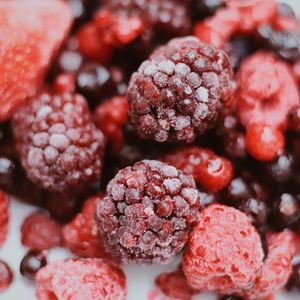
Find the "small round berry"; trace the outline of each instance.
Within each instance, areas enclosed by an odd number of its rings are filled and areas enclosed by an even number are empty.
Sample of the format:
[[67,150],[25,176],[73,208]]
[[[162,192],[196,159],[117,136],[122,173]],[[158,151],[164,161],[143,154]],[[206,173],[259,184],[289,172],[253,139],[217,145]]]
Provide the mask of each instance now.
[[40,93],[28,103],[19,109],[14,116],[13,123],[13,128],[16,145],[23,166],[29,179],[39,186],[51,191],[58,192],[64,192],[88,188],[99,181],[101,174],[103,151],[104,153],[104,137],[101,131],[97,129],[92,120],[89,112],[87,103],[81,95],[65,93],[61,94]]
[[20,267],[20,273],[25,277],[30,280],[34,280],[36,275],[39,270],[47,264],[47,261],[46,256],[44,252],[40,252],[35,250],[30,250],[24,257],[21,262]]
[[202,42],[194,37],[172,39],[168,44],[159,48],[142,64],[137,72],[132,75],[128,90],[129,116],[131,121],[141,138],[154,140],[158,142],[175,141],[192,142],[198,135],[202,134],[215,125],[219,117],[224,114],[226,110],[231,104],[233,90],[231,81],[232,73],[228,58],[224,52]]
[[227,204],[230,204],[236,207],[251,197],[251,191],[249,186],[245,179],[241,177],[235,177],[230,183],[226,189],[223,194],[224,199]]
[[298,263],[293,266],[293,268],[292,273],[287,284],[287,289],[289,290],[298,291],[299,293],[300,289],[300,263]]
[[257,160],[262,161],[269,161],[273,160],[283,151],[285,143],[285,139],[283,133],[277,129],[267,126],[255,124],[247,127],[246,138],[246,146],[247,150],[250,154],[252,156]]
[[107,195],[104,200],[99,202],[97,215],[100,229],[106,243],[108,252],[124,262],[133,262],[147,264],[155,262],[166,263],[182,250],[186,242],[192,225],[197,219],[199,204],[199,193],[195,187],[195,181],[189,176],[185,175],[172,166],[153,160],[143,160],[130,167],[120,170],[113,180],[107,185]]
[[4,262],[5,261],[0,260],[0,292],[2,292],[6,290],[9,287],[13,280],[13,273],[9,266]]

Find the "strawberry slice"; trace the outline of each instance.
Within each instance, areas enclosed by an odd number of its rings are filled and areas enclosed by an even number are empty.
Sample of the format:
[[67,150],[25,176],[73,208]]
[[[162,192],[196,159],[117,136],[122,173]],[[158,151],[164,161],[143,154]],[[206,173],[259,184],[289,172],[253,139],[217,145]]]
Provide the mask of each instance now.
[[0,122],[9,119],[16,108],[29,96],[33,95],[43,80],[47,69],[55,52],[60,46],[63,40],[67,34],[72,24],[72,17],[71,12],[67,4],[59,0],[42,0],[44,1],[30,0],[23,1],[15,0],[0,2],[0,89]]

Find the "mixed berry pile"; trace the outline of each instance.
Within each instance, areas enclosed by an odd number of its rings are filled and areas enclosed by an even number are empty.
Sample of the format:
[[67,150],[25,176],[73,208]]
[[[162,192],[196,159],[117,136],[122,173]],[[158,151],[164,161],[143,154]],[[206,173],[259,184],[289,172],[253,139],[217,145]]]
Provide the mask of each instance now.
[[[11,201],[21,201],[36,206],[36,211],[24,219],[21,228],[21,242],[28,250],[20,265],[20,272],[26,279],[35,282],[37,300],[127,300],[126,276],[122,269],[123,264],[167,264],[181,254],[181,262],[174,272],[159,274],[154,283],[168,299],[191,300],[195,294],[214,291],[220,300],[270,300],[280,288],[300,293],[300,265],[295,258],[300,251],[300,24],[291,7],[273,0],[12,0],[0,2],[0,248],[5,243],[10,223],[16,220],[8,215]],[[14,278],[9,261],[0,261],[0,293],[8,289]],[[75,255],[70,259],[48,263],[49,250],[58,246],[67,248]]]

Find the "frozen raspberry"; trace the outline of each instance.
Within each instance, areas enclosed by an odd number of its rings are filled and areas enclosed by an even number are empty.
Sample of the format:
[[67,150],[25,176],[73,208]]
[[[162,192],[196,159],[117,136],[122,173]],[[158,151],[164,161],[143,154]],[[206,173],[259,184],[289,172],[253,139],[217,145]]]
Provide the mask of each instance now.
[[189,285],[198,290],[216,291],[225,294],[230,294],[240,290],[249,288],[253,283],[263,264],[262,260],[264,256],[261,242],[258,234],[245,214],[233,208],[217,204],[212,204],[200,212],[200,220],[192,230],[183,260],[183,270]]
[[255,123],[268,125],[272,127],[276,127],[285,128],[288,113],[292,107],[299,104],[299,96],[297,87],[289,67],[283,62],[270,53],[264,52],[258,52],[244,60],[237,74],[237,81],[238,87],[236,95],[237,103],[237,110],[241,123],[246,127]]
[[230,162],[224,158],[216,155],[210,150],[196,146],[180,148],[168,154],[164,157],[164,161],[169,164],[172,165],[181,170],[186,174],[194,177],[195,181],[208,190],[213,192],[218,191],[226,187],[230,182],[232,178],[233,174],[233,170],[232,166]]
[[108,184],[107,195],[104,200],[99,202],[97,215],[100,229],[106,241],[108,251],[117,258],[124,262],[135,262],[145,264],[156,262],[167,263],[183,248],[187,240],[189,231],[192,225],[196,221],[199,204],[199,193],[196,189],[194,180],[189,176],[185,175],[173,167],[158,161],[150,160],[144,160],[124,169],[120,170],[113,180]]
[[253,124],[247,128],[246,137],[246,148],[250,155],[257,160],[262,161],[269,161],[273,160],[283,151],[285,143],[285,138],[282,132],[274,128],[268,126],[260,125]]
[[298,263],[293,266],[292,273],[287,284],[288,291],[289,290],[291,290],[300,291],[300,263]]
[[35,250],[30,250],[24,257],[21,262],[20,267],[20,273],[25,277],[30,280],[34,280],[36,275],[39,270],[47,264],[46,254],[44,251],[40,252]]
[[53,191],[79,190],[90,186],[99,181],[101,173],[103,150],[104,152],[104,138],[102,132],[97,130],[91,119],[86,101],[82,96],[67,93],[61,94],[54,94],[42,93],[34,98],[30,103],[18,110],[14,117],[13,123],[13,127],[17,150],[19,152],[22,164],[27,174],[28,178],[43,188]]
[[95,118],[95,122],[97,126],[104,134],[109,143],[110,143],[113,150],[117,151],[121,149],[124,143],[123,125],[127,122],[127,118],[128,104],[127,97],[123,96],[116,96],[109,99],[99,105],[96,109],[94,117]]
[[35,212],[27,217],[24,221],[21,228],[21,240],[23,245],[35,250],[43,250],[52,248],[60,245],[61,241],[61,226],[57,222],[50,218],[48,214],[41,212]]
[[8,212],[9,206],[9,202],[8,197],[5,193],[0,190],[0,217],[1,215],[0,222],[0,247],[1,247],[6,239],[8,230],[9,214],[8,216],[9,210]]
[[254,285],[249,289],[241,293],[246,299],[253,300],[261,299],[275,292],[284,286],[287,282],[289,277],[292,272],[292,258],[295,254],[296,240],[295,234],[290,231],[286,231],[279,233],[272,233],[267,236],[268,248],[268,255],[264,262],[262,270],[257,277]]
[[43,268],[38,272],[36,277],[37,289],[36,295],[38,300],[50,300],[59,299],[63,300],[76,299],[90,299],[113,300],[125,300],[127,292],[126,289],[126,281],[124,273],[118,266],[111,262],[100,259],[88,259],[79,259],[56,262],[50,264]]
[[9,266],[4,262],[5,261],[0,260],[0,292],[2,292],[6,290],[11,284],[13,280],[13,273]]
[[197,38],[191,37],[172,39],[168,44],[157,49],[140,67],[132,76],[128,91],[129,111],[129,117],[141,138],[146,139],[152,139],[159,142],[170,141],[177,141],[192,142],[196,137],[215,125],[216,121],[231,105],[232,87],[231,81],[232,71],[227,57],[224,52],[201,42]]
[[187,300],[191,300],[193,295],[197,293],[197,291],[192,288],[188,286],[187,282],[182,270],[181,266],[179,266],[176,271],[175,271],[168,273],[162,273],[157,276],[155,280],[156,285],[164,292],[164,294],[173,299]]
[[96,209],[98,201],[103,201],[103,197],[104,196],[100,195],[89,198],[83,205],[82,212],[77,214],[71,221],[71,222],[65,225],[62,230],[62,237],[64,246],[70,249],[74,253],[79,256],[88,257],[100,257],[104,258],[109,256],[105,251],[103,243],[101,239],[96,218]]

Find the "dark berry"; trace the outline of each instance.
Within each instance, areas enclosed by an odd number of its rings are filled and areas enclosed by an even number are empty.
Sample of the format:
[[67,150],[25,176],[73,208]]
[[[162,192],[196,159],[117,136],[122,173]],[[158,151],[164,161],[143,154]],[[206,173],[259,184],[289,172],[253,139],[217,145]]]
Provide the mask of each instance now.
[[292,132],[300,133],[300,106],[294,106],[290,111],[288,117],[288,126],[289,130],[294,131]]
[[41,252],[34,250],[30,250],[24,257],[21,262],[20,267],[20,273],[25,277],[30,280],[34,280],[35,278],[36,273],[43,267],[47,264],[47,260],[46,257],[45,252]]
[[192,225],[196,221],[199,204],[199,193],[195,187],[195,181],[189,176],[185,175],[173,167],[158,161],[150,160],[145,160],[121,170],[107,186],[107,195],[103,201],[99,201],[97,215],[100,229],[106,242],[108,251],[123,262],[135,262],[145,264],[156,262],[167,263],[183,248],[187,240],[189,231]]
[[6,290],[9,287],[13,280],[13,273],[9,266],[4,262],[5,261],[0,260],[0,292],[2,292]]
[[298,263],[293,266],[293,268],[292,273],[287,284],[287,289],[289,290],[293,290],[300,291],[300,263]]
[[236,296],[223,296],[218,299],[220,300],[244,300],[244,298]]
[[251,197],[251,191],[249,186],[247,182],[241,177],[235,177],[231,182],[224,192],[224,199],[227,203],[235,206],[240,204],[245,201]]
[[46,189],[53,191],[63,192],[74,189],[78,190],[86,188],[98,182],[100,178],[102,165],[102,158],[104,150],[104,138],[102,132],[97,129],[93,123],[85,99],[79,95],[66,93],[62,94],[54,94],[42,93],[34,98],[32,101],[19,109],[14,116],[13,125],[16,146],[20,156],[22,164],[27,174],[28,178],[38,185]]
[[168,44],[156,50],[140,67],[132,76],[128,91],[129,111],[129,117],[141,138],[146,139],[152,139],[159,142],[174,141],[192,142],[196,137],[215,125],[217,120],[231,104],[232,88],[231,81],[232,71],[227,57],[224,52],[201,42],[197,38],[191,37],[172,39]]
[[300,217],[300,202],[298,198],[291,194],[287,193],[282,193],[274,199],[271,203],[271,210],[269,218],[271,224],[277,229],[281,230],[285,228],[294,228],[299,225]]
[[196,20],[198,20],[212,15],[219,9],[226,6],[226,1],[224,0],[191,0],[192,4],[191,8],[192,14]]

